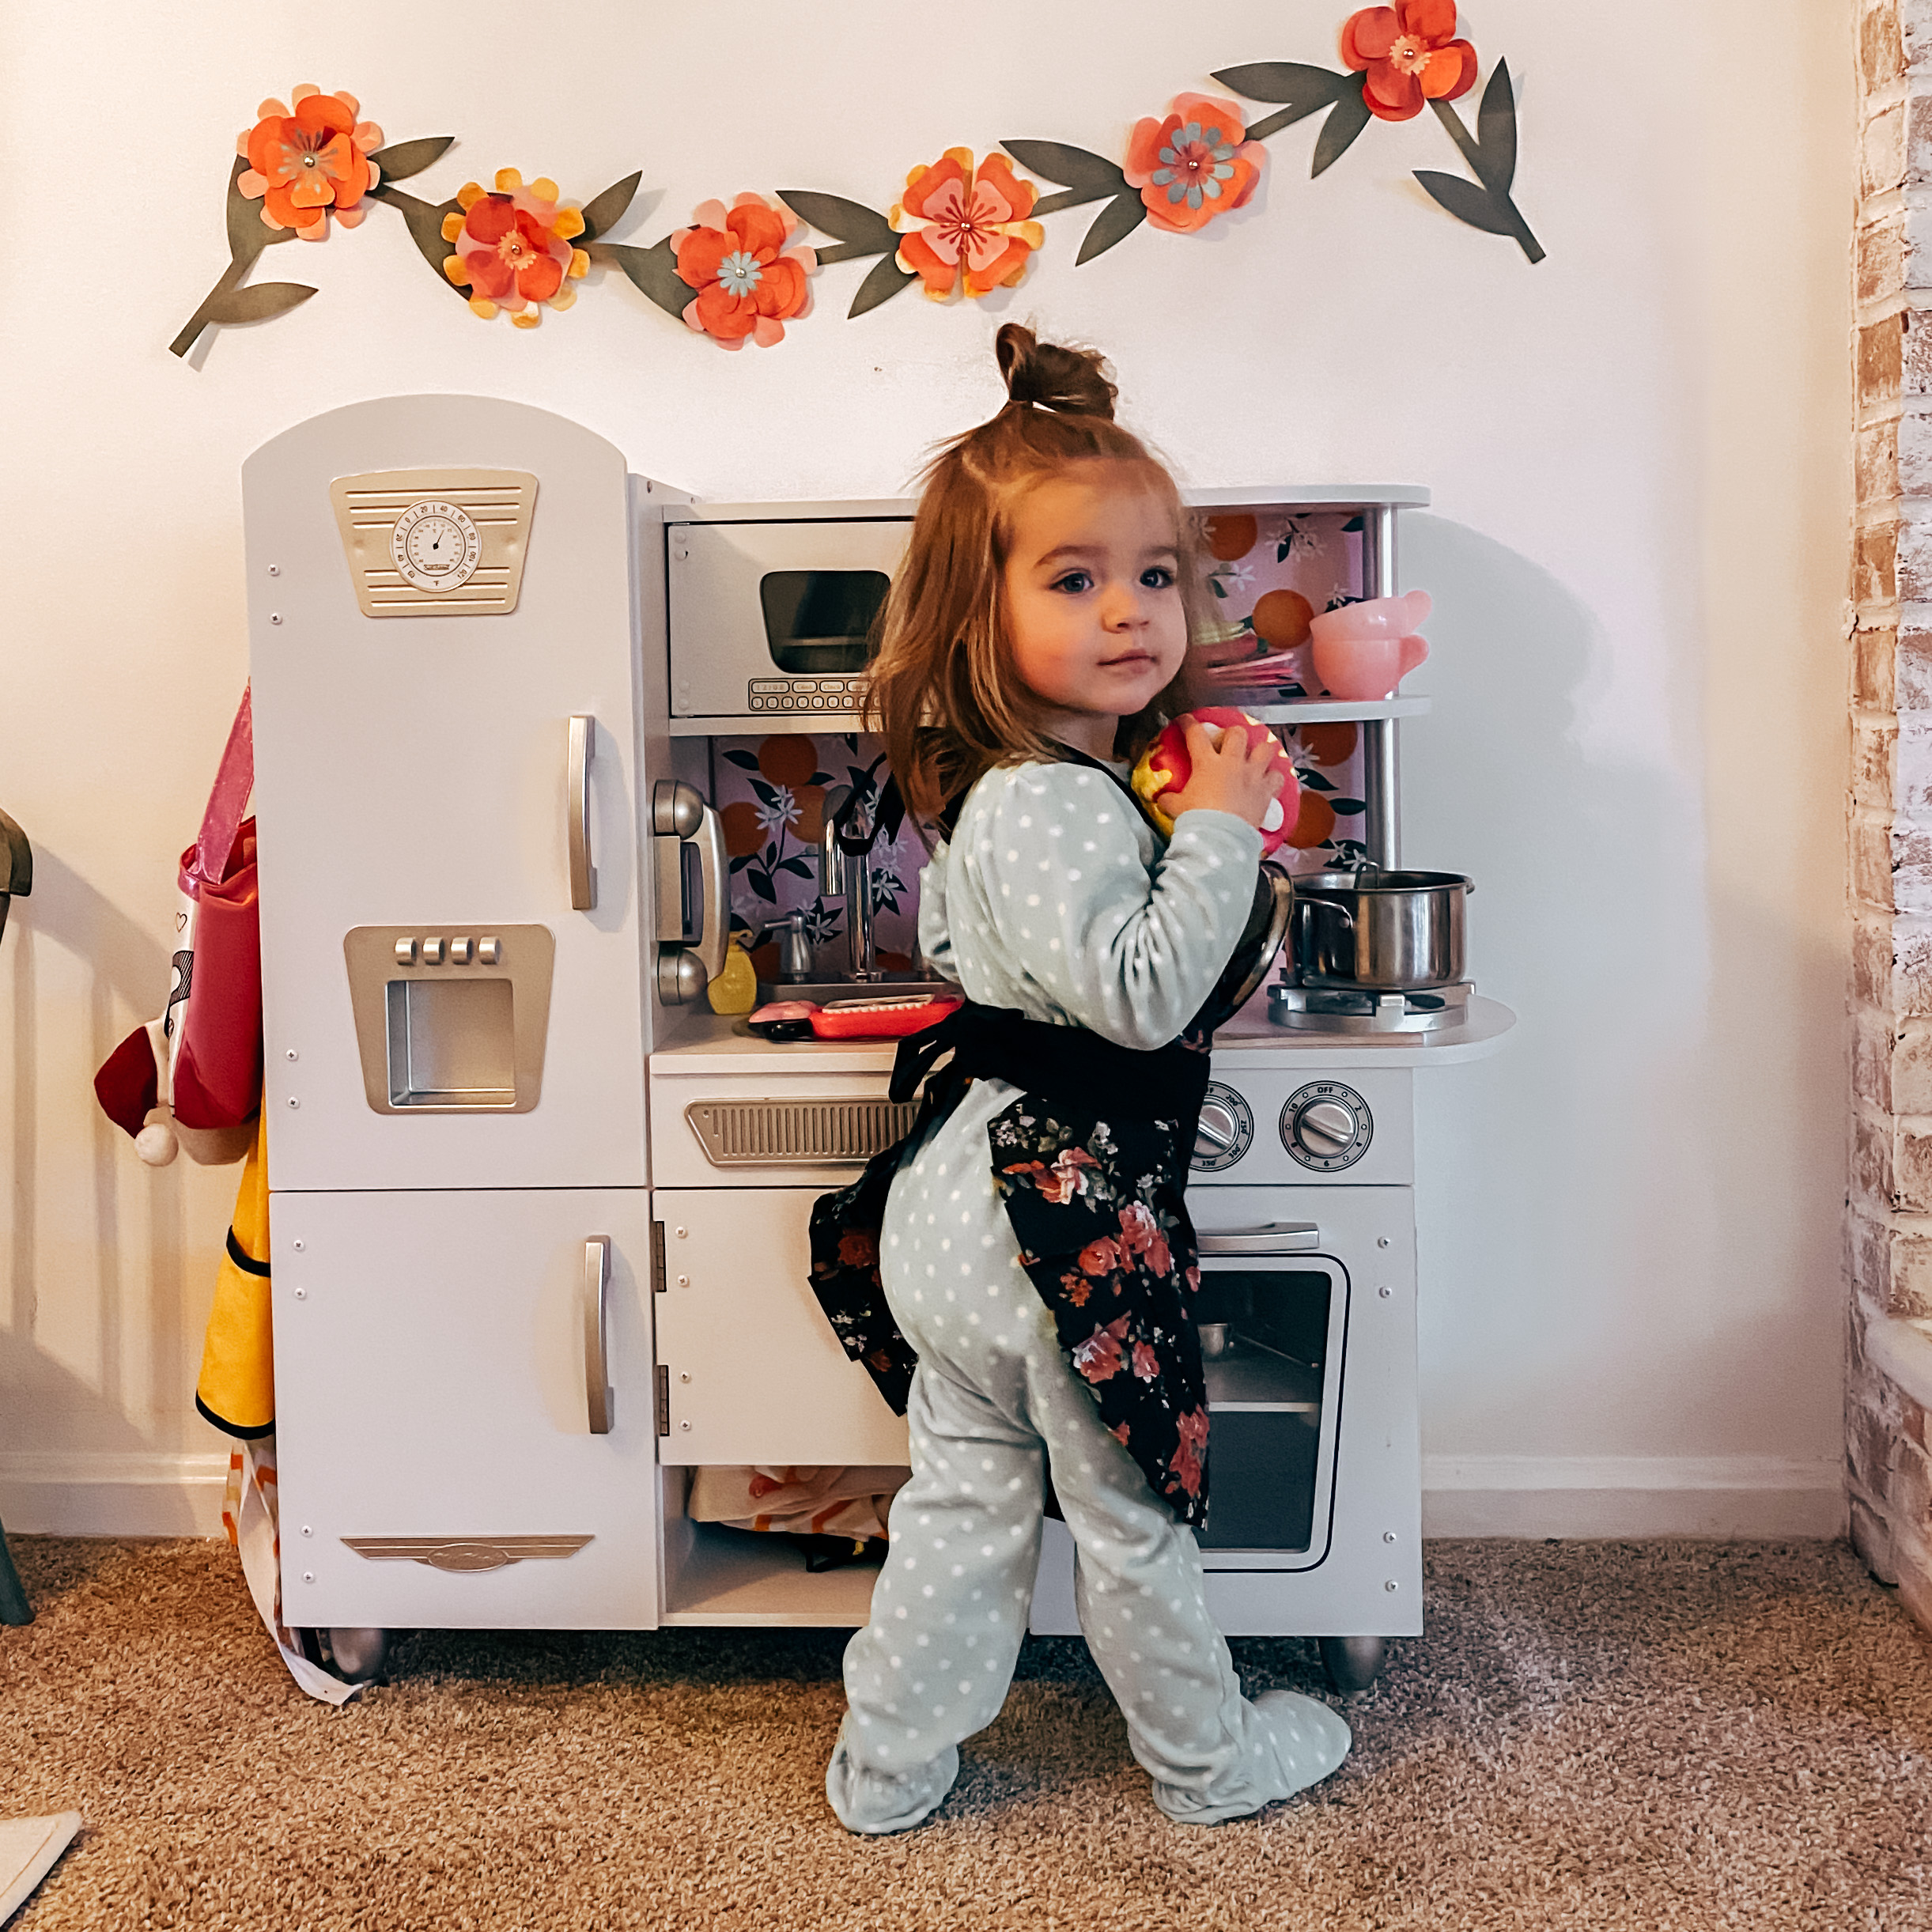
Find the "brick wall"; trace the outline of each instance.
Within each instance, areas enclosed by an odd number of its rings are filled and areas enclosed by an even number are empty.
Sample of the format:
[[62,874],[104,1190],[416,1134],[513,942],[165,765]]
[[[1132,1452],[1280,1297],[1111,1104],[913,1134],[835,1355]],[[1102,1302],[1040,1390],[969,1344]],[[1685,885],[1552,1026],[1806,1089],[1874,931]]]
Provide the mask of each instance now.
[[1858,12],[1862,146],[1854,259],[1856,508],[1851,557],[1850,871],[1854,921],[1851,995],[1854,1017],[1848,1271],[1847,1456],[1853,1540],[1874,1573],[1894,1583],[1919,1620],[1932,1628],[1932,1478],[1924,1408],[1873,1359],[1887,1324],[1932,1316],[1932,0],[1852,0]]

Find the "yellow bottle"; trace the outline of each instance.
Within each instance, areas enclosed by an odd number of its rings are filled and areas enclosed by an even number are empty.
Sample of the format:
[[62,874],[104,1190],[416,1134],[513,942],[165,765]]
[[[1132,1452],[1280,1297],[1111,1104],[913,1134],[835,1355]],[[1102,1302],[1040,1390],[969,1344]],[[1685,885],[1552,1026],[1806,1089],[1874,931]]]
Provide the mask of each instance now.
[[757,976],[747,948],[747,933],[733,932],[728,943],[727,961],[722,972],[708,986],[707,995],[713,1012],[722,1015],[747,1014],[753,1009],[757,1000]]

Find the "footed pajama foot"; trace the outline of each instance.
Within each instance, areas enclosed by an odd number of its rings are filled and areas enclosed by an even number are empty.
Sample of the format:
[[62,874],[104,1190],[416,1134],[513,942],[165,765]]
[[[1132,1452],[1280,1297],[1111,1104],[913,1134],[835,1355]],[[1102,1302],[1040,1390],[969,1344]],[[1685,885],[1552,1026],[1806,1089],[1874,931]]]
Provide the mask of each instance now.
[[919,1824],[941,1804],[958,1775],[960,1761],[957,1748],[949,1746],[936,1760],[903,1772],[890,1772],[868,1768],[858,1761],[849,1746],[847,1734],[853,1718],[847,1714],[826,1772],[826,1792],[833,1810],[848,1830],[857,1834],[885,1835],[906,1830]]

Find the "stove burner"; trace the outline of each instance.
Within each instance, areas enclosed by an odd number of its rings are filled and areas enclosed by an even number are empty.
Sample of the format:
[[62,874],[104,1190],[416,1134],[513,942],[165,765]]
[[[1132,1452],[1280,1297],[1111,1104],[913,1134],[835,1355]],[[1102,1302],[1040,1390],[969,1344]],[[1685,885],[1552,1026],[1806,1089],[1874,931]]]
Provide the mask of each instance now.
[[1423,991],[1402,992],[1276,984],[1268,991],[1268,1017],[1273,1023],[1295,1030],[1352,1034],[1413,1033],[1460,1025],[1466,1019],[1468,1002],[1474,990],[1472,982],[1462,982]]

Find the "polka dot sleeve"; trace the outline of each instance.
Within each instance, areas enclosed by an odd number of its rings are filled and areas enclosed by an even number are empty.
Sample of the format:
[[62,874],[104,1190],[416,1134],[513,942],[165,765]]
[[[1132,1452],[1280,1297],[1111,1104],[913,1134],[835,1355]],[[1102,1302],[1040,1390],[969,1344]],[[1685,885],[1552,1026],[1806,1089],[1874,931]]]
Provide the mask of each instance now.
[[1155,1049],[1176,1038],[1197,1012],[1232,954],[1251,906],[1261,845],[1259,832],[1231,815],[1204,809],[1184,814],[1163,853],[1151,829],[1117,786],[1102,774],[1071,764],[1026,766],[989,773],[974,791],[954,842],[948,912],[954,959],[969,994],[996,1004],[1016,1004],[1002,989],[1019,987],[1038,996],[1019,1000],[1135,1049]]

